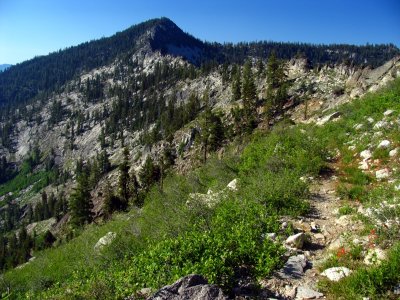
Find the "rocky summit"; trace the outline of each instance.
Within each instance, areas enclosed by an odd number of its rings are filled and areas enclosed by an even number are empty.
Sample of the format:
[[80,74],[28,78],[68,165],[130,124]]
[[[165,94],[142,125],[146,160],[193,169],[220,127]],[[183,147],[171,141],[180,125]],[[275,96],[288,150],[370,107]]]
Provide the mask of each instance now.
[[0,72],[0,244],[1,294],[11,299],[271,299],[344,299],[397,297],[400,281],[399,204],[400,50],[392,45],[320,45],[268,42],[221,44],[204,42],[186,33],[167,17],[140,23],[114,35],[29,60]]

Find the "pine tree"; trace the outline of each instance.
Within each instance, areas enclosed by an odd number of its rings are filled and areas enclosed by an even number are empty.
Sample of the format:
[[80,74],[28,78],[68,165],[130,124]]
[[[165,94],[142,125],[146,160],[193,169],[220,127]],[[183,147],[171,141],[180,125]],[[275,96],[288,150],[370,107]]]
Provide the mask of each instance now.
[[77,187],[71,195],[69,201],[69,207],[71,215],[71,223],[76,226],[80,226],[92,221],[93,214],[92,210],[93,208],[93,204],[91,198],[88,180],[88,176],[87,172],[83,172],[77,179],[78,184]]
[[139,175],[140,181],[142,188],[145,192],[148,192],[151,186],[159,180],[160,176],[160,171],[158,166],[154,164],[153,160],[149,155],[140,171]]
[[240,67],[239,67],[235,65],[233,68],[232,73],[232,94],[233,100],[237,100],[241,99],[241,78],[241,74]]
[[254,127],[255,123],[255,117],[257,112],[256,109],[257,96],[255,83],[254,82],[253,74],[251,68],[251,62],[247,61],[244,66],[243,75],[242,95],[244,112],[245,126],[250,129]]
[[130,196],[129,185],[130,178],[129,177],[129,152],[127,148],[124,148],[123,153],[123,160],[119,167],[120,174],[118,186],[119,186],[119,195],[121,199],[121,205],[120,209],[125,209],[128,205],[129,200]]
[[287,91],[288,87],[287,77],[285,73],[285,66],[283,62],[277,59],[274,52],[270,56],[268,61],[267,68],[267,102],[269,102],[269,109],[275,109],[279,113],[281,113],[283,109],[283,106],[288,97]]

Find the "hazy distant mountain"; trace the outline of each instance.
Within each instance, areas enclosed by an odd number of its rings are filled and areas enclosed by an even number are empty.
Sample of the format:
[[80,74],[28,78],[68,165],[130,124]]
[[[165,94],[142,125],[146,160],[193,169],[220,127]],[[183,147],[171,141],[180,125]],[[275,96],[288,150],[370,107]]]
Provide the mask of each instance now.
[[0,71],[4,71],[5,70],[11,66],[10,64],[0,64]]

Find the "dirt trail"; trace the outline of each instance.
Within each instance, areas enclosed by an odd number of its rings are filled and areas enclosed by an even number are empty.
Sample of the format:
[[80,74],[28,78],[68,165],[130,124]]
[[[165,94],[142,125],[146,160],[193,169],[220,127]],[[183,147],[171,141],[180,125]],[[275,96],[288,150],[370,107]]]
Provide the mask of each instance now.
[[[290,257],[302,258],[304,262],[303,268],[300,266],[300,276],[287,277],[278,275],[273,276],[273,278],[266,279],[262,284],[268,292],[266,296],[278,299],[326,299],[322,294],[318,295],[317,290],[317,286],[320,275],[318,267],[328,256],[331,253],[340,247],[342,233],[351,232],[360,228],[347,216],[338,217],[338,209],[342,204],[335,192],[338,180],[333,174],[328,174],[314,180],[311,186],[311,196],[309,200],[311,208],[307,215],[291,221],[296,230],[306,233],[312,239],[306,243],[302,249],[291,250]],[[296,261],[290,268],[294,269],[299,268]],[[312,297],[312,292],[316,292],[316,296]],[[303,292],[308,289],[312,291]]]

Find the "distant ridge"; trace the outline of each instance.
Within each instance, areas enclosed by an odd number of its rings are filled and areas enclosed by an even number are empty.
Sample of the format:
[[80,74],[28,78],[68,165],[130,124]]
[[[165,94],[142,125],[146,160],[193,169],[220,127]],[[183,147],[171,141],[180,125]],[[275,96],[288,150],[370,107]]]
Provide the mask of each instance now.
[[123,59],[128,59],[139,50],[143,53],[155,51],[176,56],[180,56],[197,67],[204,65],[213,65],[225,63],[237,63],[241,64],[250,57],[266,59],[273,50],[279,58],[289,59],[297,55],[301,55],[307,58],[311,65],[346,63],[346,64],[378,66],[400,54],[400,50],[392,44],[359,46],[351,45],[314,45],[302,43],[258,42],[231,44],[224,44],[204,42],[186,33],[171,20],[165,17],[149,20],[133,26],[110,37],[100,39],[87,42],[58,51],[45,56],[40,56],[16,65],[0,73],[0,106],[11,104],[25,103],[39,94],[54,91],[76,76],[84,72],[110,64],[118,58]]

